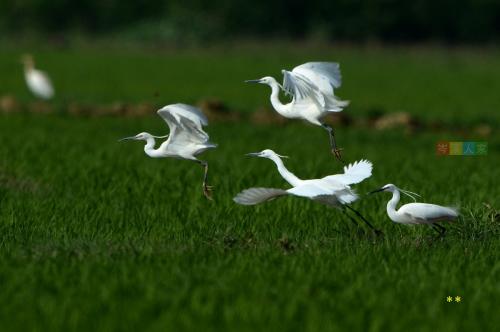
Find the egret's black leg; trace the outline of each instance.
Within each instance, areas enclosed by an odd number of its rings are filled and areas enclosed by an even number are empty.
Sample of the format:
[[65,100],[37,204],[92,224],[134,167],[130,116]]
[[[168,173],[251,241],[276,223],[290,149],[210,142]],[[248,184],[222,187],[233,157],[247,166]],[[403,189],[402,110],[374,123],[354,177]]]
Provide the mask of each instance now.
[[343,210],[343,213],[347,216],[350,221],[352,221],[355,226],[359,228],[359,224],[358,223],[352,216],[348,214],[346,210]]
[[352,211],[368,225],[377,235],[382,235],[383,233],[382,231],[378,230],[367,220],[356,210],[349,206],[350,205],[345,204],[344,206],[348,208],[348,209]]
[[434,229],[442,236],[444,236],[446,232],[446,228],[438,224],[431,224],[433,228]]
[[342,149],[337,148],[336,142],[335,140],[333,128],[325,124],[322,124],[322,127],[326,129],[328,133],[330,142],[331,150],[337,159],[343,163],[345,162],[342,160],[341,151]]
[[200,165],[204,167],[204,171],[203,184],[202,183],[203,189],[203,193],[206,198],[210,200],[212,200],[211,194],[213,189],[212,186],[207,185],[208,171],[208,163],[204,161],[199,161]]

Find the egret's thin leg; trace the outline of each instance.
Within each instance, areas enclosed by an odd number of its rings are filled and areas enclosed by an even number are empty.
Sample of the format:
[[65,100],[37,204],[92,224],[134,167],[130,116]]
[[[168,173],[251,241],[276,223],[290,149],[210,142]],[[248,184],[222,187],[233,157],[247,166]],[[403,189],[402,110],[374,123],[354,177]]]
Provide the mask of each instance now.
[[370,222],[363,217],[358,211],[349,206],[350,205],[345,204],[344,206],[345,206],[350,210],[352,211],[366,223],[377,235],[379,235],[383,234],[383,232],[379,230],[378,230],[372,226]]
[[212,190],[212,187],[208,185],[207,186],[208,170],[208,163],[204,161],[199,161],[200,163],[204,168],[203,185],[202,183],[203,189],[203,193],[206,198],[210,200],[212,200],[211,194]]
[[446,232],[446,228],[438,224],[431,224],[434,229],[443,237]]
[[357,221],[349,214],[348,214],[346,210],[343,210],[344,214],[347,216],[350,221],[352,221],[355,226],[359,228],[359,225]]
[[325,124],[322,124],[322,127],[326,129],[328,133],[330,142],[331,150],[337,159],[343,163],[344,162],[341,155],[341,150],[343,149],[338,149],[336,143],[333,128]]

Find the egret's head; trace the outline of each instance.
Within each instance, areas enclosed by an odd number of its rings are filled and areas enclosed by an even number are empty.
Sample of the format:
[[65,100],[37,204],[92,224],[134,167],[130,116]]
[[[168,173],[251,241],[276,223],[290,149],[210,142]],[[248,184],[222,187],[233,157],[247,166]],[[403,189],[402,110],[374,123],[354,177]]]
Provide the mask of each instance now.
[[264,158],[268,158],[270,159],[274,157],[288,158],[288,156],[283,156],[278,154],[272,150],[268,149],[262,150],[264,151],[253,153],[249,153],[246,155],[251,156],[260,157]]
[[256,83],[270,85],[276,81],[273,77],[267,76],[260,79],[250,80],[246,80],[245,83]]
[[34,66],[34,62],[33,58],[31,54],[25,54],[21,56],[21,62],[25,67],[26,68],[33,68]]
[[369,193],[371,194],[384,191],[388,192],[392,192],[397,189],[399,189],[393,184],[387,184],[382,187],[371,192]]
[[134,136],[128,137],[123,138],[118,141],[131,140],[147,140],[151,138],[164,138],[168,137],[168,135],[162,136],[155,136],[150,134],[146,132],[142,132]]
[[420,195],[416,193],[402,189],[397,187],[393,184],[386,184],[386,185],[380,188],[369,193],[370,194],[376,193],[379,192],[384,192],[382,191],[394,193],[395,191],[400,192],[416,201],[416,197],[414,196],[420,197]]

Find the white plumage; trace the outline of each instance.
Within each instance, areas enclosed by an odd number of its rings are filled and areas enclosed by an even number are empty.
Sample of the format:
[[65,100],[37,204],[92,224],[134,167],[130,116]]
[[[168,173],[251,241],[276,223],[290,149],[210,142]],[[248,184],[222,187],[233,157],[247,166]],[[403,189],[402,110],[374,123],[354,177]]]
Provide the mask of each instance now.
[[415,196],[419,195],[399,188],[393,184],[387,184],[381,188],[371,192],[373,193],[385,191],[387,192],[391,192],[393,196],[387,205],[387,213],[390,219],[394,222],[404,224],[427,224],[432,226],[441,233],[444,233],[445,228],[435,223],[442,221],[452,221],[458,218],[459,214],[457,209],[428,203],[411,203],[403,205],[397,211],[396,208],[400,198],[400,192],[416,200]]
[[46,73],[40,70],[34,68],[34,59],[29,55],[25,55],[22,60],[24,65],[24,72],[26,83],[31,92],[36,96],[43,99],[51,99],[54,95],[54,89],[50,79]]
[[371,162],[364,160],[355,163],[344,167],[344,173],[325,177],[320,179],[316,179],[304,180],[300,179],[286,169],[279,155],[273,151],[268,149],[261,152],[249,154],[249,155],[271,159],[276,165],[281,176],[293,187],[287,190],[271,188],[254,188],[246,189],[233,198],[236,203],[244,205],[254,205],[281,196],[290,195],[308,198],[330,206],[337,207],[354,202],[359,197],[349,185],[358,183],[371,176],[372,170],[372,166]]
[[[334,89],[340,87],[342,82],[340,70],[338,63],[325,62],[309,62],[296,67],[291,71],[282,70],[284,78],[282,87],[273,77],[267,76],[257,80],[249,80],[245,82],[266,84],[270,86],[272,90],[270,98],[273,107],[278,113],[287,118],[296,119],[303,119],[315,125],[321,126],[328,130],[332,152],[341,160],[340,150],[337,148],[332,128],[322,122],[323,117],[332,112],[341,112],[350,102],[339,100],[334,93]],[[292,102],[285,104],[281,103],[279,96],[280,88],[292,97]]]
[[[217,145],[210,142],[208,134],[203,130],[203,126],[208,125],[208,121],[204,114],[197,108],[189,105],[179,103],[165,106],[157,112],[167,124],[170,129],[170,134],[163,136],[154,136],[146,132],[139,133],[136,136],[123,138],[122,140],[144,140],[146,143],[144,150],[147,155],[153,158],[161,158],[170,157],[195,161],[201,164],[205,170],[203,180],[203,191],[206,197],[210,199],[210,193],[211,187],[206,184],[208,169],[208,162],[197,159],[196,156],[206,150],[217,147]],[[169,137],[155,150],[155,138],[165,138]]]

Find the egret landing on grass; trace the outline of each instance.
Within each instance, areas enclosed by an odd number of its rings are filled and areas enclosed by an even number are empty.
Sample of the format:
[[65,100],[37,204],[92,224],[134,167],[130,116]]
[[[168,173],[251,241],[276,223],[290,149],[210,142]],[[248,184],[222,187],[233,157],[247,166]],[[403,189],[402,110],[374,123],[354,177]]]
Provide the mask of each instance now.
[[357,211],[352,208],[349,204],[357,200],[358,196],[349,185],[359,183],[372,175],[372,163],[368,161],[364,160],[359,161],[344,167],[344,174],[332,175],[319,179],[302,180],[286,169],[281,158],[286,157],[279,155],[271,150],[267,149],[260,152],[247,155],[271,159],[276,164],[278,171],[281,175],[293,188],[287,189],[263,188],[252,188],[244,190],[235,196],[233,199],[236,203],[244,205],[255,205],[281,196],[290,195],[308,198],[328,206],[339,208],[357,225],[357,221],[346,212],[349,210],[353,212],[374,231],[378,234],[382,233],[377,230]]
[[[165,106],[157,112],[160,115],[170,128],[170,134],[163,136],[154,136],[148,133],[144,132],[132,137],[123,138],[122,140],[144,140],[146,143],[144,150],[147,155],[153,158],[163,158],[170,157],[189,160],[199,163],[204,169],[203,184],[202,184],[204,196],[211,200],[211,187],[207,185],[208,167],[208,162],[197,159],[196,156],[208,149],[214,148],[218,145],[209,142],[209,137],[202,127],[208,124],[207,118],[199,109],[189,105],[183,104],[174,104]],[[167,139],[155,150],[155,138],[168,138]]]
[[33,57],[30,55],[24,55],[21,60],[24,66],[24,72],[26,83],[31,92],[36,96],[43,99],[51,99],[54,95],[54,89],[52,84],[47,74],[42,71],[35,69]]
[[[282,70],[284,77],[282,86],[272,77],[267,76],[256,80],[247,80],[246,83],[255,83],[266,84],[270,86],[272,90],[270,98],[272,106],[278,113],[287,118],[305,120],[315,125],[321,126],[328,131],[332,153],[342,162],[341,149],[337,148],[333,129],[321,120],[329,113],[342,111],[350,102],[339,100],[334,94],[334,89],[341,87],[341,75],[338,63],[328,62],[309,62],[296,67],[291,71]],[[279,95],[280,88],[287,94],[292,97],[292,101],[286,105],[280,102]]]
[[375,193],[384,191],[388,192],[392,192],[392,198],[387,205],[387,213],[390,219],[394,222],[404,224],[427,224],[434,228],[440,235],[444,235],[446,228],[436,223],[442,221],[452,221],[457,219],[459,215],[457,209],[450,207],[446,207],[433,204],[423,203],[411,203],[403,205],[396,211],[396,207],[400,199],[400,192],[410,197],[416,202],[415,196],[419,196],[418,194],[401,189],[392,184],[387,184],[381,188],[373,191],[370,193]]

